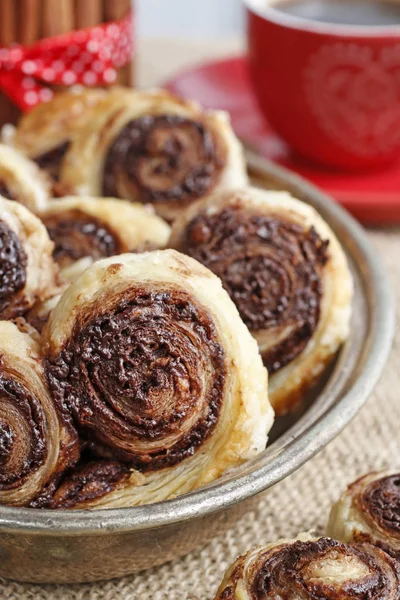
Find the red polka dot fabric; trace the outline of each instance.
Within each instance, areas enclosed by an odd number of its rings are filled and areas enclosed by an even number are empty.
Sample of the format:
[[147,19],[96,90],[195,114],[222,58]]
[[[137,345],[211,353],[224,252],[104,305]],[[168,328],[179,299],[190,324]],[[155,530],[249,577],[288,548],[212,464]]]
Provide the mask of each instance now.
[[44,39],[28,47],[17,45],[0,48],[0,87],[21,110],[27,110],[39,103],[52,99],[53,92],[49,85],[71,86],[77,84],[88,86],[101,86],[113,84],[117,76],[117,70],[129,62],[133,54],[133,15],[131,14],[124,19],[50,38]]

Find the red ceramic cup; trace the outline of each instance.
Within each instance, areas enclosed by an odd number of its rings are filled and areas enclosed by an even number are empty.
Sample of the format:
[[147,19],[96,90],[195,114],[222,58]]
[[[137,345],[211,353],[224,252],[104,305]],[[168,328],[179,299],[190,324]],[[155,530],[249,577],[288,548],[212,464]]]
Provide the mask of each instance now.
[[296,17],[273,8],[270,0],[245,0],[248,15],[248,44],[250,71],[257,98],[262,110],[273,127],[293,148],[305,156],[323,164],[338,168],[357,169],[381,166],[400,157],[400,25],[388,26],[362,26],[329,24]]

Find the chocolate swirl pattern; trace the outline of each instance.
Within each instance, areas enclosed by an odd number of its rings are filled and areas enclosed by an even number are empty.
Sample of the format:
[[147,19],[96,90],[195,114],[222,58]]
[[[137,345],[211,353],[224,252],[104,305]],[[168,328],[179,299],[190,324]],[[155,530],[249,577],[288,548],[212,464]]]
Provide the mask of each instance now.
[[0,319],[12,319],[27,312],[37,301],[42,301],[52,294],[57,284],[58,271],[52,259],[53,245],[42,222],[23,206],[13,201],[0,199]]
[[53,257],[62,269],[61,274],[65,280],[70,281],[75,278],[96,260],[127,252],[140,252],[165,247],[169,238],[170,228],[161,218],[156,215],[151,207],[110,198],[69,197],[51,202],[41,216],[51,238],[55,245]]
[[78,448],[77,437],[67,415],[55,405],[49,394],[46,384],[37,344],[29,335],[20,332],[12,322],[0,321],[0,503],[19,506],[25,506],[34,502],[39,495],[49,493],[55,485],[61,472],[78,458]]
[[136,482],[140,483],[140,479],[135,478],[126,465],[116,461],[98,460],[83,463],[69,470],[62,479],[52,495],[47,498],[44,507],[54,509],[80,509],[89,508],[101,498],[110,494],[129,485],[135,485]]
[[251,551],[239,558],[228,570],[217,594],[215,600],[274,600],[278,599],[305,600],[349,600],[353,598],[360,600],[396,600],[400,595],[400,572],[398,563],[379,549],[369,544],[350,545],[341,543],[329,538],[313,539],[306,535],[302,535],[296,540],[282,540]]
[[37,213],[44,209],[49,199],[50,187],[50,183],[47,177],[38,167],[35,163],[13,148],[4,144],[0,144],[0,196],[8,199],[17,201],[29,208],[32,212]]
[[276,411],[281,414],[293,408],[307,386],[312,383],[346,338],[348,333],[352,287],[352,282],[345,256],[333,233],[312,208],[283,193],[267,192],[251,188],[246,190],[233,190],[223,191],[191,207],[174,223],[169,245],[197,259],[220,277],[225,288],[236,305],[242,318],[257,341],[266,366],[270,374],[270,397]]
[[267,394],[267,376],[255,343],[217,277],[194,260],[169,250],[139,254],[129,254],[98,261],[87,270],[64,292],[43,332],[43,340],[46,351],[46,374],[54,397],[70,411],[77,428],[101,457],[126,462],[133,471],[143,474],[143,485],[138,485],[137,479],[93,502],[93,506],[127,506],[158,501],[189,491],[217,478],[226,470],[261,452],[265,447],[273,416]]
[[48,173],[53,181],[58,181],[62,164],[73,136],[84,126],[91,110],[106,94],[104,90],[89,88],[79,93],[69,91],[57,94],[48,102],[38,105],[32,110],[25,114],[18,124],[13,141],[15,147],[37,163],[40,167]]
[[400,559],[400,473],[391,471],[381,471],[367,474],[351,484],[332,508],[328,526],[329,535],[335,535],[338,539],[351,542],[367,541],[381,548],[398,560]]
[[157,213],[168,221],[172,221],[184,208],[196,200],[206,197],[215,190],[228,186],[247,184],[247,176],[241,147],[232,130],[227,116],[220,112],[204,111],[196,104],[184,101],[164,91],[142,92],[132,92],[128,94],[126,90],[108,95],[95,109],[88,124],[74,140],[66,155],[61,174],[61,183],[78,194],[94,196],[107,195],[153,205]]

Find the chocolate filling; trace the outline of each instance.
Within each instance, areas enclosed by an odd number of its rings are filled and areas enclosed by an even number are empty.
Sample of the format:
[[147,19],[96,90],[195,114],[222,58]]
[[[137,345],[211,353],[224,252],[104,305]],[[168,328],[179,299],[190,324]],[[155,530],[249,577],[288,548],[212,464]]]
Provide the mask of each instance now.
[[15,307],[11,316],[8,309],[15,299],[15,295],[24,288],[26,281],[27,256],[18,237],[15,233],[4,221],[0,221],[0,315],[4,318],[10,318],[18,314],[23,311],[24,307]]
[[114,461],[107,461],[99,460],[80,465],[66,474],[56,490],[53,496],[47,503],[46,508],[61,509],[71,508],[79,504],[82,505],[86,503],[102,497],[114,490],[126,481],[129,477],[129,470],[127,466]]
[[24,386],[0,374],[0,490],[9,489],[21,486],[24,480],[41,466],[47,455],[45,420],[40,403],[30,393]]
[[204,308],[194,303],[188,294],[180,291],[149,290],[132,287],[129,291],[125,291],[112,307],[104,306],[108,301],[92,307],[90,315],[76,325],[67,344],[60,354],[47,360],[46,372],[54,397],[69,408],[78,427],[91,440],[105,446],[114,457],[130,462],[134,467],[142,470],[157,469],[178,463],[188,456],[192,455],[210,434],[216,424],[223,399],[226,370],[223,350],[218,341],[215,328]]
[[89,256],[96,260],[101,258],[115,255],[121,253],[120,245],[113,232],[100,220],[77,209],[73,209],[62,213],[51,215],[43,219],[48,231],[50,238],[55,242],[55,248],[53,252],[54,259],[62,266],[66,266],[85,256]]
[[10,200],[16,200],[16,199],[11,191],[7,185],[4,181],[0,180],[0,196],[1,196]]
[[370,483],[360,498],[361,508],[384,530],[389,531],[397,537],[400,537],[400,473],[380,479]]
[[[315,600],[349,600],[354,597],[360,600],[397,600],[400,589],[398,564],[379,550],[369,545],[354,545],[344,544],[328,538],[322,538],[316,541],[300,542],[284,545],[276,551],[266,551],[251,568],[249,585],[254,599],[261,600],[280,598],[309,598]],[[346,581],[340,577],[340,563],[347,572],[346,563],[350,559],[354,565],[360,563],[360,577],[352,573]],[[337,582],[328,575],[325,579],[322,575],[324,564],[331,565],[336,562]],[[328,573],[332,571],[332,567],[328,567]]]
[[276,216],[266,216],[250,212],[238,207],[229,207],[216,214],[199,214],[188,225],[182,250],[202,263],[220,277],[225,288],[236,305],[243,320],[252,332],[274,329],[276,334],[288,327],[288,331],[280,341],[268,349],[263,358],[270,373],[274,373],[295,358],[304,348],[316,329],[319,321],[322,293],[321,272],[328,259],[327,242],[321,240],[313,227],[305,231],[301,226]]
[[54,181],[59,181],[60,175],[60,171],[61,163],[70,145],[70,141],[67,141],[61,144],[60,144],[49,151],[39,156],[34,159],[38,166],[49,173],[49,174]]
[[41,334],[45,326],[49,319],[50,312],[44,311],[46,312],[42,313],[37,309],[37,305],[34,305],[32,309],[25,314],[23,318],[27,321],[26,322]]
[[226,150],[222,146],[222,141],[216,139],[215,135],[200,122],[173,115],[152,116],[141,117],[130,122],[122,129],[110,148],[106,158],[104,167],[103,196],[128,197],[144,203],[158,203],[167,201],[173,203],[186,204],[210,192],[218,182],[226,160]]

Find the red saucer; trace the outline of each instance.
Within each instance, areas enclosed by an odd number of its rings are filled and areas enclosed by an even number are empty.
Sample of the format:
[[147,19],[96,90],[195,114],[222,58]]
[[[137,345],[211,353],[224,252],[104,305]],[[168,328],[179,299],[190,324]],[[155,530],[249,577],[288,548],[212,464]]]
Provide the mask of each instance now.
[[347,173],[331,171],[311,163],[293,153],[263,119],[252,92],[245,57],[238,57],[208,63],[181,73],[166,83],[166,87],[178,94],[198,101],[207,108],[223,109],[230,112],[235,131],[242,140],[267,158],[279,163],[308,179],[334,197],[355,216],[364,223],[400,223],[400,161],[383,170],[358,173]]

